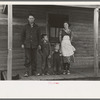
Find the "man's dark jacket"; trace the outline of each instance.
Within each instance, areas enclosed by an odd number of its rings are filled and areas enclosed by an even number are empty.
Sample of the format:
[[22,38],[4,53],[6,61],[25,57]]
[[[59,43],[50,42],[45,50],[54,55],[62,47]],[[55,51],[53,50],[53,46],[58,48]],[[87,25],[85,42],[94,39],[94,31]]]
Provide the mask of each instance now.
[[25,25],[22,32],[21,39],[22,43],[25,47],[26,48],[31,48],[31,47],[33,48],[37,48],[38,45],[40,45],[41,37],[40,28],[38,27],[39,26],[34,23],[32,29],[31,26],[29,23]]

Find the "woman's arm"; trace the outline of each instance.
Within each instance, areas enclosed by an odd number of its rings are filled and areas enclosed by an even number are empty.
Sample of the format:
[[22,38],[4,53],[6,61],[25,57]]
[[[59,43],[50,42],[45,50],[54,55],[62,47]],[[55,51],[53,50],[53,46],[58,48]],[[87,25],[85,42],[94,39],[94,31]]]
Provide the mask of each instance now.
[[71,43],[73,39],[73,32],[71,32]]

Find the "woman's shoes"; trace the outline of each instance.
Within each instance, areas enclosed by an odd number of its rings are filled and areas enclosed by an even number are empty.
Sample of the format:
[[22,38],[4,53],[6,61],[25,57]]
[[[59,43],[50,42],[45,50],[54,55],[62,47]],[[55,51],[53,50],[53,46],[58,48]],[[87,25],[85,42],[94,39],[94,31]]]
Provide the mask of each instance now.
[[63,75],[68,74],[69,76],[70,72],[69,70],[66,71],[65,72],[64,70]]

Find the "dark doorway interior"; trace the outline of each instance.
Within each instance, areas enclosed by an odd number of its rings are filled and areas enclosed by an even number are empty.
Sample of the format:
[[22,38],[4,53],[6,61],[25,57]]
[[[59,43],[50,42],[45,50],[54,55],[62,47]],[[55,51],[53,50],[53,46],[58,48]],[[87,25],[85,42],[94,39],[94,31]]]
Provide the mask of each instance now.
[[59,34],[62,28],[63,28],[63,24],[65,21],[69,22],[69,18],[68,15],[56,14],[48,14],[48,18],[49,30],[49,39],[51,43],[58,43],[59,41]]

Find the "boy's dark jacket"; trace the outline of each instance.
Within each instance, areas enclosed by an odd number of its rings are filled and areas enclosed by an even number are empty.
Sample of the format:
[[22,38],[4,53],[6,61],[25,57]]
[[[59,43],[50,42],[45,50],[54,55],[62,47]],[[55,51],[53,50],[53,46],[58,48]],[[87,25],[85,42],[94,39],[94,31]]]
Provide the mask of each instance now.
[[31,26],[29,23],[25,25],[22,32],[21,39],[22,44],[26,45],[25,46],[25,48],[31,48],[29,47],[36,48],[37,48],[38,45],[40,45],[41,37],[40,29],[34,22],[32,29]]
[[51,42],[47,41],[45,43],[43,39],[41,42],[41,50],[43,54],[43,55],[47,55],[47,56],[51,55],[51,48],[50,43]]

